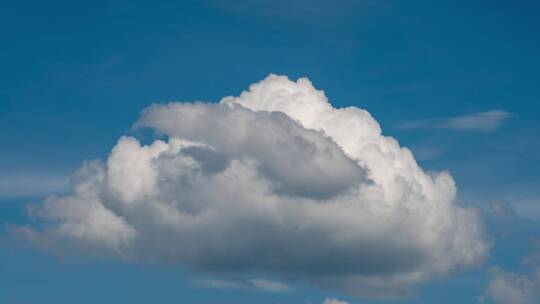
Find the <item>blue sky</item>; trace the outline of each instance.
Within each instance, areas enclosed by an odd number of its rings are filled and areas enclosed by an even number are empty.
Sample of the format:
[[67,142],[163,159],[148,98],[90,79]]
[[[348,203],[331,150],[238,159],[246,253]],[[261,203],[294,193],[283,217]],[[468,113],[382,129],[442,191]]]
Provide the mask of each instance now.
[[[530,268],[521,262],[535,252],[533,239],[540,237],[540,152],[540,135],[538,73],[540,69],[539,6],[534,1],[438,1],[304,1],[152,1],[92,1],[87,3],[68,1],[5,1],[0,4],[0,67],[0,139],[0,222],[4,223],[0,248],[0,303],[151,303],[320,303],[329,296],[355,303],[373,303],[296,280],[285,292],[268,292],[247,288],[213,288],[195,283],[206,275],[187,271],[180,265],[141,264],[91,257],[55,256],[12,238],[8,232],[10,225],[25,225],[33,221],[25,212],[26,203],[41,203],[46,195],[68,193],[70,176],[84,160],[105,159],[120,137],[129,131],[142,109],[155,102],[184,101],[219,101],[223,96],[235,95],[271,73],[287,75],[292,79],[305,76],[325,92],[334,107],[356,106],[368,110],[382,126],[383,133],[397,138],[402,146],[410,147],[422,167],[428,171],[449,170],[457,183],[459,204],[480,209],[494,244],[488,261],[477,267],[422,284],[414,297],[395,300],[399,303],[475,303],[484,293],[490,277],[488,268],[495,265],[526,276]],[[492,209],[492,202],[503,202],[508,207],[503,216]],[[480,113],[499,111],[505,115],[487,118]]]

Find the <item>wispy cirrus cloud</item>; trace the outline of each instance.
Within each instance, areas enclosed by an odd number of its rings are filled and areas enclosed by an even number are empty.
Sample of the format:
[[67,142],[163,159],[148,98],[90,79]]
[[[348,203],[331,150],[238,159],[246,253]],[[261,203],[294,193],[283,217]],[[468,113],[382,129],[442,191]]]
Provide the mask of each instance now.
[[349,304],[348,302],[339,300],[334,298],[326,298],[323,303],[324,304]]
[[0,198],[24,198],[41,196],[49,194],[58,194],[67,192],[69,189],[70,181],[68,176],[62,176],[54,173],[50,174],[44,173],[27,172],[25,173],[20,173],[8,174],[4,173],[0,174]]
[[268,292],[283,292],[291,290],[289,286],[283,282],[260,278],[255,278],[244,280],[235,280],[213,279],[210,278],[206,279],[198,280],[197,284],[205,287],[223,289],[239,289],[250,290],[250,289]]
[[513,116],[512,113],[500,110],[489,110],[491,111],[480,112],[466,115],[443,118],[434,118],[417,120],[404,122],[398,125],[397,128],[404,130],[437,128],[464,131],[492,132],[500,128],[507,120]]

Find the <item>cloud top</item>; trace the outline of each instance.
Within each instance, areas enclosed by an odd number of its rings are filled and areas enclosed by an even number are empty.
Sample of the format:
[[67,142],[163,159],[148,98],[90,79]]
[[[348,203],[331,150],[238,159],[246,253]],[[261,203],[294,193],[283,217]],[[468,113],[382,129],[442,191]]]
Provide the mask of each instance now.
[[[417,164],[411,152],[400,146],[396,140],[382,135],[380,126],[367,111],[355,107],[333,108],[324,94],[303,77],[294,82],[283,76],[271,75],[237,97],[225,97],[219,104],[182,102],[153,105],[142,112],[135,128],[151,128],[163,137],[146,146],[130,136],[121,137],[105,162],[98,161],[86,162],[75,176],[73,193],[65,197],[50,197],[33,211],[43,224],[23,228],[24,232],[39,244],[57,250],[74,250],[136,261],[143,260],[180,264],[190,269],[220,276],[266,274],[288,280],[304,280],[329,289],[360,297],[397,297],[409,294],[416,284],[482,262],[488,250],[482,224],[474,211],[455,205],[456,188],[452,177],[446,172],[426,173]],[[277,287],[262,278],[249,284],[266,288]]]

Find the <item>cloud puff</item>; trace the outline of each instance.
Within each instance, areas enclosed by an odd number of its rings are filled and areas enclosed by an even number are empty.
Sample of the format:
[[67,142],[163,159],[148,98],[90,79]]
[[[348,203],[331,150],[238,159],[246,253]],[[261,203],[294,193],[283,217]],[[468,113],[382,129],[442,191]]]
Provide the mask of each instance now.
[[341,301],[337,299],[333,298],[326,298],[323,303],[324,304],[349,304],[349,303],[345,301]]
[[491,277],[487,291],[487,295],[497,304],[532,304],[536,303],[540,297],[540,268],[537,269],[535,274],[529,276],[505,271],[504,269],[497,267],[491,267],[490,276]]
[[491,132],[496,130],[503,125],[506,120],[513,116],[508,112],[497,110],[493,110],[491,111],[481,112],[472,114],[454,117],[438,119],[430,119],[406,122],[397,126],[401,129],[439,128],[457,130],[466,130],[486,132]]
[[490,279],[485,294],[486,296],[498,304],[530,304],[537,303],[540,298],[540,240],[536,239],[532,239],[533,252],[528,256],[523,259],[522,264],[524,271],[523,273],[508,271],[499,267],[490,267],[489,272]]
[[27,235],[41,245],[58,250],[74,250],[136,261],[140,260],[179,264],[190,269],[216,275],[265,274],[289,280],[304,280],[322,287],[360,297],[397,297],[409,294],[416,284],[474,265],[483,260],[489,248],[482,225],[475,211],[455,205],[456,188],[452,177],[446,172],[426,173],[417,164],[411,152],[392,138],[383,136],[379,125],[367,111],[354,107],[334,109],[322,91],[316,90],[308,79],[302,78],[295,82],[281,76],[271,75],[237,97],[226,97],[218,103],[174,103],[153,105],[142,112],[134,128],[152,128],[161,138],[146,146],[130,136],[121,137],[105,163],[98,161],[86,162],[75,176],[73,194],[65,197],[50,197],[32,213],[41,219],[39,225],[23,228]]
[[497,218],[507,221],[513,221],[517,220],[518,216],[515,211],[513,207],[508,201],[502,200],[496,200],[498,201],[494,201],[490,202],[488,211],[489,213]]

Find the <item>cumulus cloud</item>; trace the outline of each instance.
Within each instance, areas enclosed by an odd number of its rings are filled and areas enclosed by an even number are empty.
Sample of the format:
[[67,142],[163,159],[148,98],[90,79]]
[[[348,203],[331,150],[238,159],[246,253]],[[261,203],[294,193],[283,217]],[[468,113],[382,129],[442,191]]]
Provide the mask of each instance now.
[[[50,196],[32,212],[40,222],[20,229],[35,242],[52,250],[72,250],[129,260],[179,264],[189,269],[219,276],[264,274],[288,280],[304,280],[325,288],[360,297],[397,297],[410,294],[416,284],[472,266],[483,260],[489,248],[478,216],[475,211],[456,205],[456,186],[448,172],[426,173],[417,164],[409,149],[401,147],[394,138],[383,136],[379,124],[367,111],[355,107],[334,108],[306,77],[293,82],[283,76],[271,75],[237,97],[225,97],[219,103],[185,102],[153,105],[143,111],[134,128],[152,128],[160,138],[147,145],[130,136],[121,137],[106,161],[86,161],[75,176],[73,194],[63,197]],[[264,280],[251,285],[270,286]]]
[[465,130],[487,132],[491,132],[496,130],[502,126],[512,115],[511,113],[505,111],[494,110],[482,112],[461,116],[437,119],[430,119],[405,122],[397,126],[401,129],[439,128],[457,130]]

